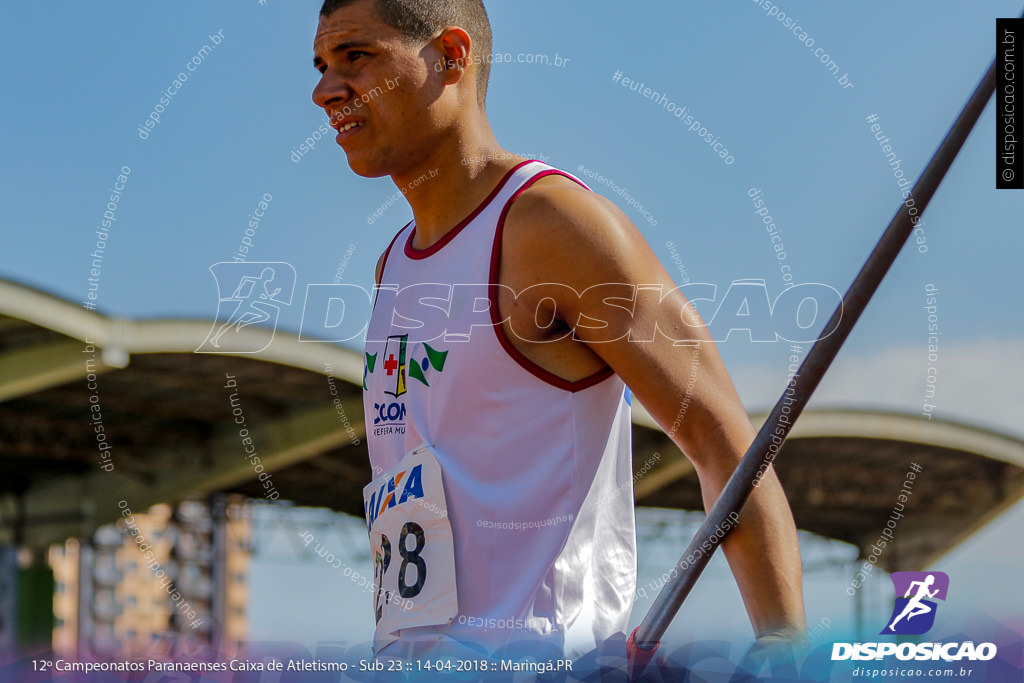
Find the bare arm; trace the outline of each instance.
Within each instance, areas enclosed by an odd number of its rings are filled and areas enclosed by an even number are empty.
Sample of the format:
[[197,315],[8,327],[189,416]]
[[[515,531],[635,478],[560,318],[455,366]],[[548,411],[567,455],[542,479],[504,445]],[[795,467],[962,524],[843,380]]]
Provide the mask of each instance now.
[[[544,298],[555,301],[557,317],[571,327],[576,338],[617,373],[696,467],[706,510],[710,508],[756,435],[707,329],[631,222],[609,200],[563,183],[540,183],[518,199],[509,212],[502,262],[516,263],[518,281],[569,285],[534,289],[533,300],[516,301],[518,307],[544,306]],[[794,520],[774,470],[769,472],[746,504],[738,525],[723,544],[757,637],[774,633],[795,634],[805,629],[800,560]],[[686,406],[683,420],[676,419],[681,407]],[[583,296],[566,295],[573,290]]]

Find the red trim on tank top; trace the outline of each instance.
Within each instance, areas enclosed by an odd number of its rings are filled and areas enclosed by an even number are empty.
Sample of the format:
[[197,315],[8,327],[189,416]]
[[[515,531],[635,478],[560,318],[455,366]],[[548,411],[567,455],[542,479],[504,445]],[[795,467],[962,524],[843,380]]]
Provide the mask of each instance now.
[[[381,266],[381,278],[383,278],[384,271],[386,267],[388,257],[395,243],[398,239],[403,231],[404,231],[412,224],[412,220],[400,229],[392,239],[384,253],[383,260]],[[377,280],[377,285],[381,285],[381,280]]]
[[[376,279],[376,284],[378,288],[381,284],[387,264],[388,257],[395,243],[403,232],[413,223],[411,221],[401,228],[392,239],[385,251],[383,255],[383,259],[381,265],[381,279]],[[374,294],[373,308],[375,309],[377,294]]]
[[489,310],[497,340],[508,355],[522,367],[539,379],[558,388],[572,392],[580,391],[591,387],[614,375],[614,371],[609,367],[576,381],[569,381],[550,372],[528,358],[512,344],[505,333],[502,321],[498,319],[499,312],[498,293],[498,272],[500,268],[501,242],[505,220],[514,200],[537,181],[551,175],[559,175],[570,179],[589,190],[585,184],[565,172],[555,169],[540,172],[525,182],[508,200],[502,210],[496,226],[491,256],[488,291],[490,304]]
[[416,231],[414,226],[405,245],[405,256],[417,260],[424,259],[434,254],[447,244],[485,209],[506,184],[514,173],[528,164],[535,163],[535,160],[527,160],[516,165],[508,171],[476,209],[436,242],[425,249],[418,249],[412,246]]

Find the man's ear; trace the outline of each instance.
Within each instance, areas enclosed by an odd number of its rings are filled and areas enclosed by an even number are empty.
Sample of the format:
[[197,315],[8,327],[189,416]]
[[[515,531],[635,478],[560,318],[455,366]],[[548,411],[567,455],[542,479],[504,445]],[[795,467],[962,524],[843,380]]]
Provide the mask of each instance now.
[[472,42],[468,32],[456,26],[451,26],[444,29],[436,40],[440,56],[439,70],[445,74],[444,80],[446,84],[455,84],[463,78],[478,56],[472,54]]

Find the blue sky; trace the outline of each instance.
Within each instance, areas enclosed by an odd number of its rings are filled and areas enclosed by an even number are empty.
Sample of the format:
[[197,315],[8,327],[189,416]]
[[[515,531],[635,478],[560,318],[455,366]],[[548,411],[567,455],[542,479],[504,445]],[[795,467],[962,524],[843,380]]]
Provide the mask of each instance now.
[[[545,156],[549,163],[573,172],[581,166],[615,181],[646,207],[656,226],[598,182],[587,182],[622,205],[672,274],[680,272],[666,243],[672,241],[691,281],[727,285],[735,279],[764,279],[772,298],[782,290],[779,262],[747,192],[759,188],[781,235],[795,282],[825,283],[843,292],[897,207],[900,190],[865,117],[875,115],[911,179],[917,176],[994,55],[994,17],[1019,15],[1018,2],[785,2],[782,6],[834,60],[854,87],[844,89],[802,42],[752,0],[694,3],[542,2],[488,2],[497,53],[537,53],[571,60],[563,67],[495,63],[487,106],[492,125],[507,150]],[[4,165],[0,182],[1,275],[78,302],[84,298],[96,229],[121,166],[132,168],[106,249],[97,308],[106,314],[137,317],[212,317],[218,302],[209,266],[231,258],[262,195],[273,196],[248,260],[289,262],[298,271],[299,301],[282,313],[282,327],[297,331],[305,284],[330,282],[349,250],[345,281],[369,286],[376,258],[412,213],[401,202],[370,225],[367,220],[396,190],[389,180],[356,178],[330,137],[294,164],[290,155],[326,118],[309,98],[316,81],[310,50],[318,1],[249,0],[224,3],[5,3],[0,11],[8,67],[0,77],[7,104],[0,112]],[[935,284],[942,332],[936,415],[1024,435],[1015,388],[1024,378],[1024,322],[1014,281],[1024,244],[1024,193],[994,190],[994,114],[990,105],[924,217],[928,251],[904,250],[811,405],[883,407],[919,414],[927,362],[924,286]],[[719,346],[745,402],[752,410],[770,405],[783,387],[788,347],[733,338]],[[736,161],[729,166],[666,109],[611,80],[615,72],[640,81],[689,109],[726,146]],[[1005,551],[1006,520],[1024,521],[1020,505],[977,537],[999,571],[1019,571],[1022,551]],[[145,141],[136,132],[180,71],[219,30],[224,37],[177,91]]]

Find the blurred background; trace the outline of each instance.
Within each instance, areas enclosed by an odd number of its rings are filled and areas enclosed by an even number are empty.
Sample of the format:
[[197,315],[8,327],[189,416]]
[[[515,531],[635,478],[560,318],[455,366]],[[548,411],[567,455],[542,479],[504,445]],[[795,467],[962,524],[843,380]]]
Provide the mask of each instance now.
[[[319,641],[367,645],[374,630],[361,488],[373,478],[365,457],[361,345],[299,342],[308,284],[372,285],[375,260],[412,214],[389,180],[355,177],[309,97],[318,77],[311,64],[318,1],[255,0],[223,3],[5,3],[0,10],[4,53],[0,199],[0,652],[133,656],[181,651],[191,640],[234,653],[246,642],[286,641],[312,649]],[[916,178],[995,54],[995,18],[1020,14],[1015,2],[788,3],[773,15],[767,3],[543,2],[486,2],[496,39],[487,113],[505,148],[574,173],[625,210],[678,283],[713,283],[716,297],[698,303],[757,427],[810,345],[763,341],[765,332],[793,327],[769,307],[791,284],[820,283],[844,292],[901,201],[900,177]],[[1024,633],[1020,572],[1024,447],[1019,392],[1024,376],[1024,322],[1014,281],[1024,244],[1022,192],[994,190],[995,115],[990,104],[934,199],[917,234],[899,258],[787,443],[777,465],[800,528],[809,625],[828,624],[820,640],[877,634],[893,605],[887,572],[928,569],[949,573],[952,588],[937,621],[950,633],[977,621]],[[630,628],[639,622],[703,516],[693,468],[639,406],[633,405],[640,588]],[[196,353],[232,303],[210,266],[239,259],[294,274],[292,296],[273,303],[267,322],[230,333],[223,353]],[[667,639],[753,636],[728,565],[718,556],[675,621]],[[855,588],[852,581],[891,516],[912,462],[921,465],[910,500],[873,572]],[[662,94],[701,123],[694,131],[643,88]],[[816,332],[828,313],[801,310],[800,325]],[[722,159],[700,128],[729,150]],[[259,451],[261,470],[246,456],[246,446]]]

